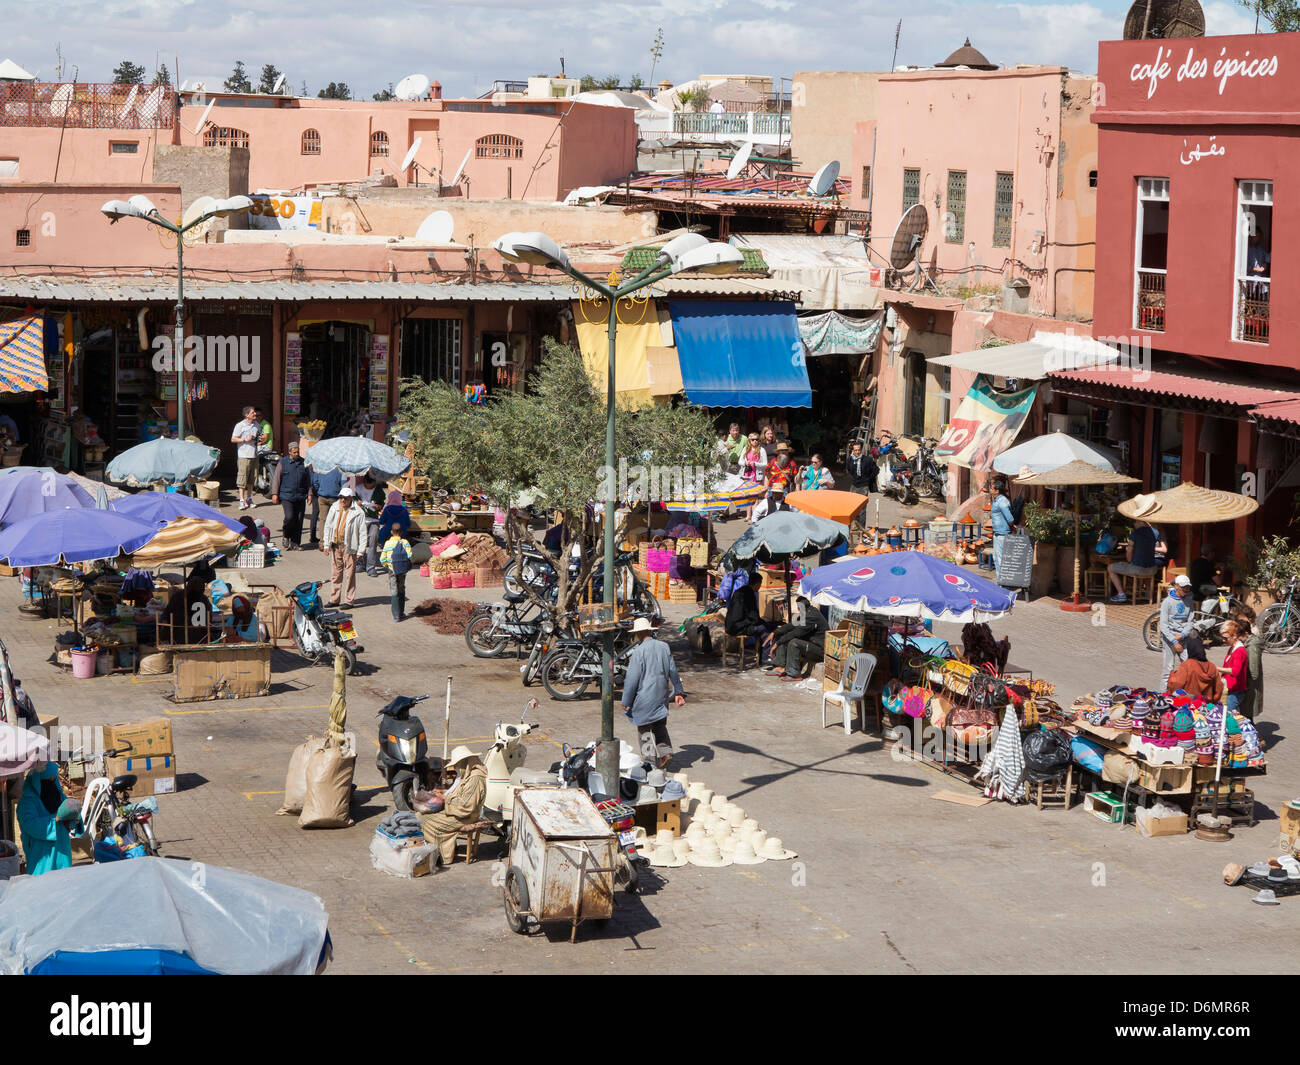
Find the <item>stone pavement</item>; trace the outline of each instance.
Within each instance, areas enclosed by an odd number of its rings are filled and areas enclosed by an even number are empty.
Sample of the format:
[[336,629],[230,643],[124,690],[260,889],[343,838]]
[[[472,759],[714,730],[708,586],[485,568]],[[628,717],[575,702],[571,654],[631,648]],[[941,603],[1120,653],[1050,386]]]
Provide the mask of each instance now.
[[[623,897],[608,928],[584,927],[573,945],[564,929],[522,938],[507,931],[503,917],[497,844],[484,842],[482,861],[411,881],[390,878],[370,867],[368,839],[391,805],[374,764],[375,711],[396,693],[432,693],[422,719],[436,737],[445,678],[453,675],[452,742],[485,749],[497,720],[516,719],[529,694],[539,695],[542,734],[530,740],[530,767],[551,765],[561,741],[582,744],[599,734],[599,698],[561,704],[520,686],[513,660],[474,660],[460,637],[441,637],[416,619],[396,626],[389,617],[386,579],[360,576],[357,618],[367,675],[348,679],[349,719],[359,746],[354,828],[308,832],[276,813],[292,746],[325,728],[331,676],[287,651],[275,652],[272,695],[254,700],[174,705],[168,678],[114,676],[80,683],[46,663],[56,624],[19,615],[17,581],[0,582],[3,635],[16,669],[41,710],[69,724],[112,723],[166,714],[173,722],[181,791],[161,799],[157,827],[165,855],[235,867],[316,892],[325,900],[336,950],[334,972],[1062,972],[1282,972],[1294,967],[1290,938],[1299,898],[1273,908],[1252,906],[1249,891],[1220,883],[1224,863],[1273,855],[1279,804],[1300,793],[1300,777],[1288,743],[1300,657],[1267,657],[1266,737],[1272,756],[1271,774],[1257,782],[1262,821],[1223,847],[1187,836],[1149,840],[1075,810],[1039,812],[998,803],[974,809],[933,800],[936,791],[969,789],[931,768],[895,758],[872,733],[818,727],[818,694],[731,666],[689,665],[680,642],[676,646],[689,701],[670,718],[682,768],[731,798],[799,855],[793,862],[655,871],[641,897]],[[1131,626],[1101,625],[1042,601],[1023,605],[994,629],[1012,637],[1012,660],[1054,680],[1064,701],[1104,683],[1156,683],[1160,664]],[[322,554],[301,552],[259,575],[284,587],[328,573]],[[413,573],[411,601],[432,595]],[[688,616],[679,604],[664,605],[674,623]],[[270,505],[258,509],[275,529],[280,524]]]

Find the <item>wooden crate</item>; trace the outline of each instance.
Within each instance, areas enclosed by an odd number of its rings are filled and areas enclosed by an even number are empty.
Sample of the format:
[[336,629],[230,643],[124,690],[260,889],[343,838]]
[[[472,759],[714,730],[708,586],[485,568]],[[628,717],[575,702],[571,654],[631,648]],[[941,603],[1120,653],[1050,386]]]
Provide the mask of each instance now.
[[828,662],[832,659],[847,660],[853,650],[850,638],[851,629],[847,624],[825,632],[825,656]]

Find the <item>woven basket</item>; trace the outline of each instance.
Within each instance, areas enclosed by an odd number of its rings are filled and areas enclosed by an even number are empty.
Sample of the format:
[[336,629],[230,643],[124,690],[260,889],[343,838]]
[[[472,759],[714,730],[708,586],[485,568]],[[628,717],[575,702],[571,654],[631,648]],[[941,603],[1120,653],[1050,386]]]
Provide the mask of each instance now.
[[669,586],[669,599],[673,602],[684,602],[693,603],[698,602],[698,594],[694,586],[688,583],[680,583]]
[[638,565],[644,571],[648,566],[648,554],[650,549],[650,545],[649,541],[642,541],[638,546]]
[[475,587],[485,588],[503,585],[503,569],[495,566],[480,566],[475,568]]
[[677,546],[678,555],[688,554],[691,567],[706,567],[709,559],[709,551],[708,542],[702,539],[682,539]]

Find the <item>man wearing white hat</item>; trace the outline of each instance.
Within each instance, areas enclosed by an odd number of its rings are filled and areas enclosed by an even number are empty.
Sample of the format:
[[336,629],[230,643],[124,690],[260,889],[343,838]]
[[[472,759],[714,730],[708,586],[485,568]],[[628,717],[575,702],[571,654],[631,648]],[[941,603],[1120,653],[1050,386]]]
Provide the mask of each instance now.
[[652,758],[661,769],[667,767],[672,757],[672,748],[667,729],[669,696],[679,708],[685,703],[682,684],[670,650],[667,645],[653,637],[654,627],[646,617],[636,619],[631,631],[633,638],[640,641],[629,657],[622,693],[622,710],[638,729],[642,757]]
[[1192,627],[1192,614],[1188,602],[1192,593],[1190,579],[1183,573],[1175,578],[1166,598],[1161,605],[1159,627],[1163,654],[1161,690],[1167,689],[1170,674],[1187,655],[1182,641]]
[[457,777],[452,786],[444,791],[435,788],[433,796],[445,804],[440,812],[421,815],[420,822],[425,839],[438,847],[442,864],[451,865],[454,859],[456,835],[461,828],[478,820],[486,797],[487,773],[479,757],[462,744],[452,751],[449,764],[457,770]]
[[355,492],[345,485],[327,513],[321,543],[321,551],[329,555],[332,562],[329,606],[338,606],[342,594],[347,607],[355,606],[356,582],[356,567],[358,559],[366,550],[366,516],[360,507],[354,504]]

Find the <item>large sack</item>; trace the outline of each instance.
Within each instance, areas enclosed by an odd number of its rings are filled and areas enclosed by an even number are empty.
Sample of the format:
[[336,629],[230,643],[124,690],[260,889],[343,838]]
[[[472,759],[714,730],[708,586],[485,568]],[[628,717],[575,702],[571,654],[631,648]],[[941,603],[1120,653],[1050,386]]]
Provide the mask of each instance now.
[[297,814],[301,813],[306,795],[306,773],[308,760],[313,753],[322,749],[325,743],[325,739],[309,736],[307,740],[293,750],[285,780],[284,803],[276,812],[281,815]]
[[349,827],[354,823],[349,816],[356,757],[354,751],[345,752],[336,742],[327,739],[325,747],[311,754],[306,767],[306,794],[298,824],[304,828],[328,828]]

